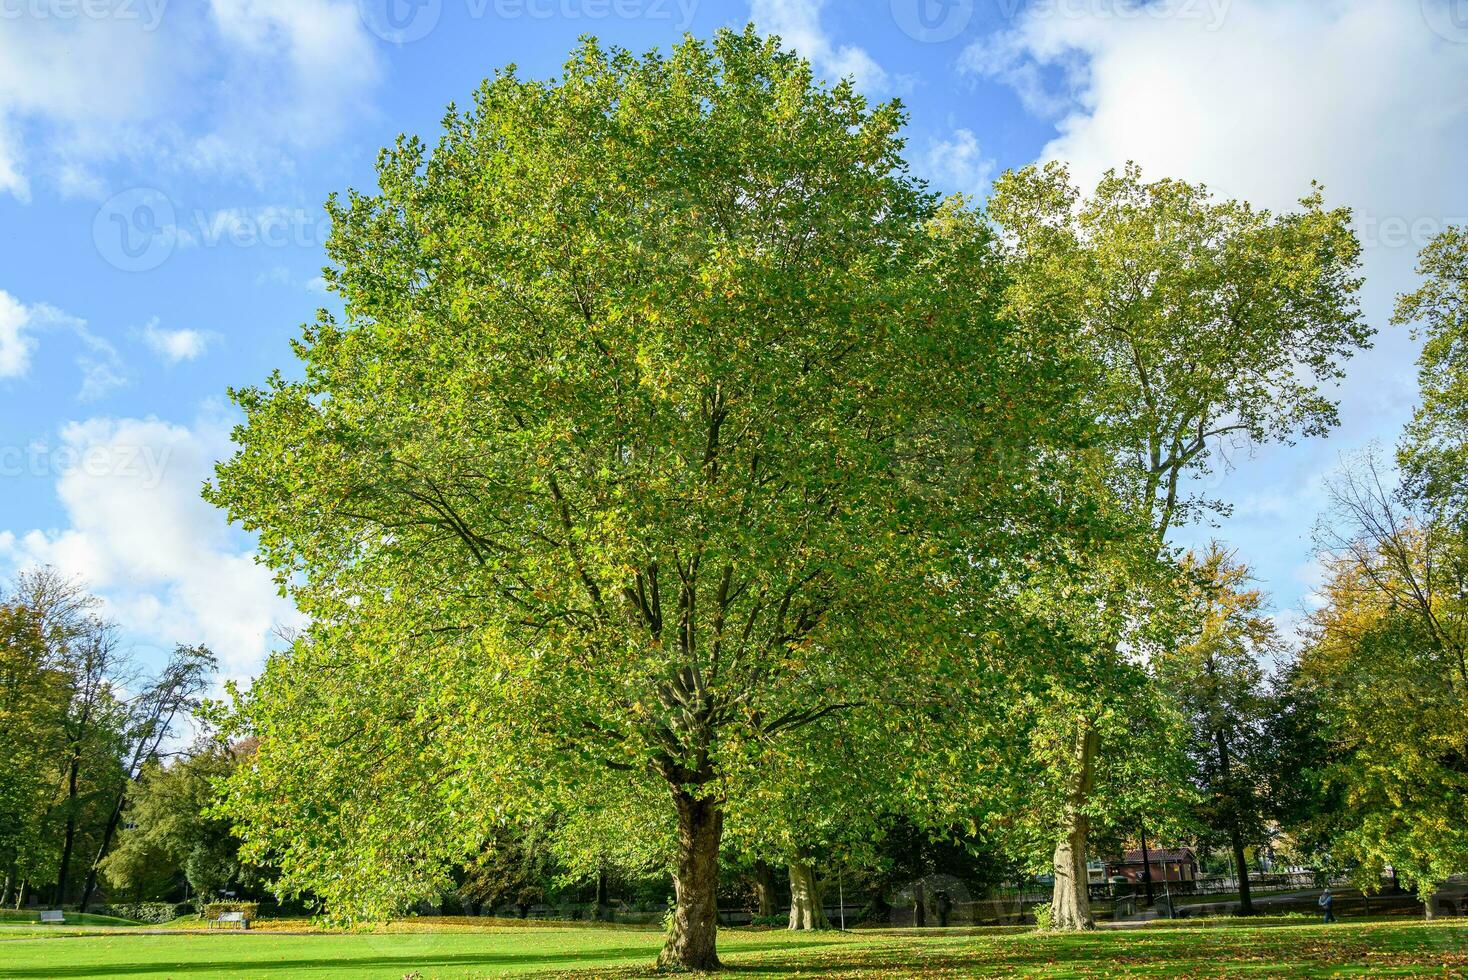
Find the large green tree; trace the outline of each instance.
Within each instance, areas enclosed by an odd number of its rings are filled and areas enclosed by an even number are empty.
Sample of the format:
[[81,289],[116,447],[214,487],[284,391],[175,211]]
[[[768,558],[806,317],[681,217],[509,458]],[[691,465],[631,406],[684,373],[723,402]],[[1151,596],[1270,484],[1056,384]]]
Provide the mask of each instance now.
[[[1203,496],[1189,492],[1189,481],[1226,467],[1231,447],[1323,435],[1337,422],[1336,405],[1322,388],[1342,377],[1342,363],[1371,336],[1357,306],[1359,245],[1351,230],[1349,210],[1326,208],[1318,189],[1302,200],[1298,210],[1276,214],[1236,201],[1215,199],[1206,187],[1175,180],[1145,181],[1136,166],[1105,174],[1092,194],[1083,197],[1060,163],[1009,172],[997,181],[988,211],[1002,234],[1008,278],[1002,312],[1024,326],[1061,325],[1101,371],[1090,406],[1102,426],[1113,500],[1138,525],[1154,559],[1162,555],[1170,528],[1211,506]],[[1053,756],[1066,789],[1052,811],[1055,925],[1066,929],[1091,928],[1085,860],[1092,823],[1107,819],[1098,789],[1108,774],[1097,767],[1116,694],[1136,683],[1132,666],[1121,653],[1124,632],[1144,611],[1136,573],[1147,561],[1109,561],[1092,587],[1062,591],[1052,600],[1072,604],[1074,683],[1057,688],[1053,711],[1066,732]]]
[[723,822],[767,775],[757,762],[770,743],[858,704],[921,704],[973,626],[950,611],[960,577],[968,610],[1056,533],[1053,517],[1073,503],[1040,484],[1045,445],[1074,442],[1068,407],[1081,377],[1042,324],[1020,328],[994,316],[996,268],[984,224],[961,206],[943,206],[905,171],[898,105],[869,106],[850,84],[816,85],[807,63],[747,30],[640,57],[586,43],[551,83],[500,73],[477,92],[472,112],[450,109],[436,151],[405,137],[379,159],[379,192],[332,200],[327,281],[345,303],[343,323],[323,314],[295,346],[305,375],[233,393],[248,418],[207,496],[260,536],[261,553],[314,625],[241,699],[233,724],[260,737],[258,762],[236,776],[228,803],[252,854],[272,856],[286,889],[312,888],[343,914],[380,914],[443,885],[438,869],[475,853],[500,819],[551,800],[595,809],[610,782],[661,794],[674,825],[676,912],[661,963],[681,968],[717,967],[715,901]]

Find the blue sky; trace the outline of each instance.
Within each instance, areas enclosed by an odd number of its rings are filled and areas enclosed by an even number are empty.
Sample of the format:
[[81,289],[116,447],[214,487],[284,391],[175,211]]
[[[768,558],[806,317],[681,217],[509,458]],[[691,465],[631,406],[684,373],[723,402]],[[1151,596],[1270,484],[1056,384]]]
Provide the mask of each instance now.
[[1468,218],[1468,0],[752,0],[0,0],[0,578],[34,562],[50,562],[91,582],[147,661],[179,642],[211,643],[231,676],[249,676],[293,617],[251,557],[252,543],[199,500],[196,491],[228,444],[227,390],[292,364],[286,343],[328,298],[319,288],[324,199],[331,191],[371,186],[375,152],[401,131],[433,138],[446,103],[465,103],[481,78],[512,61],[527,75],[552,76],[582,33],[638,51],[753,20],[810,58],[825,78],[851,75],[872,98],[900,97],[910,107],[909,161],[939,189],[983,195],[995,173],[1038,159],[1065,158],[1083,180],[1133,158],[1151,175],[1196,179],[1264,206],[1285,207],[1321,179],[1331,202],[1352,206],[1366,249],[1366,314],[1383,331],[1374,350],[1356,359],[1341,393],[1343,425],[1329,440],[1235,452],[1236,466],[1209,486],[1236,508],[1219,526],[1181,531],[1182,544],[1218,535],[1255,567],[1289,627],[1315,581],[1309,530],[1323,506],[1321,483],[1342,455],[1394,436],[1414,403],[1413,343],[1386,323],[1393,294],[1411,285],[1414,253],[1439,228]]

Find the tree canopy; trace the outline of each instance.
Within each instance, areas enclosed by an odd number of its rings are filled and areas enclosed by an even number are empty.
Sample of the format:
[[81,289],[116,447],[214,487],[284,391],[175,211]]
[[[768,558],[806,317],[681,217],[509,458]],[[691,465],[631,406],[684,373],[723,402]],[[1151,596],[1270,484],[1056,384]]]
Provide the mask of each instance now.
[[[609,771],[673,797],[678,911],[663,961],[678,966],[715,965],[713,894],[723,817],[769,775],[759,763],[773,740],[861,704],[920,704],[1026,554],[1033,560],[1070,529],[1080,501],[1047,485],[1046,446],[1083,442],[1073,401],[1087,369],[1046,328],[1000,319],[992,238],[976,213],[931,195],[905,171],[897,105],[869,106],[850,84],[816,85],[807,63],[749,30],[640,57],[587,41],[554,82],[526,81],[509,69],[483,84],[471,112],[450,108],[436,149],[403,137],[378,162],[379,192],[332,199],[329,284],[344,300],[345,322],[323,315],[295,345],[305,376],[233,393],[247,419],[207,495],[247,528],[312,626],[239,703],[237,725],[261,737],[259,760],[232,785],[248,848],[278,860],[287,887],[312,888],[341,913],[382,912],[424,892],[440,861],[472,853],[499,815],[603,786]],[[268,814],[250,798],[285,800]]]

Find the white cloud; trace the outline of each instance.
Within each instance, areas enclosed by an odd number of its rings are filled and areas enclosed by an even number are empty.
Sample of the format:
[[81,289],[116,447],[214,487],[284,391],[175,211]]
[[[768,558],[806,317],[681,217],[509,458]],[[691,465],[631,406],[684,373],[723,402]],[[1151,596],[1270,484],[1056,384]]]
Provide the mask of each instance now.
[[956,129],[950,138],[932,140],[923,159],[923,172],[941,191],[958,192],[978,198],[986,195],[996,168],[995,161],[983,154],[977,138],[970,129]]
[[160,327],[158,319],[154,318],[141,330],[141,336],[145,344],[167,363],[172,364],[196,359],[204,354],[216,335],[207,332],[191,329],[166,330]]
[[31,317],[30,311],[7,292],[0,290],[0,378],[21,377],[29,370],[31,354],[35,345],[34,339],[27,331]]
[[[1219,20],[1203,16],[1196,0],[1161,0],[1147,17],[1104,16],[1105,5],[1093,16],[1062,16],[1053,4],[1032,8],[1010,32],[975,43],[963,57],[964,66],[1015,85],[1026,100],[1059,115],[1058,134],[1041,156],[1069,161],[1077,178],[1089,183],[1107,168],[1135,159],[1150,173],[1204,181],[1225,192],[1274,208],[1287,207],[1307,191],[1310,178],[1325,182],[1330,199],[1356,206],[1368,240],[1383,219],[1443,219],[1455,205],[1468,215],[1468,187],[1460,178],[1468,146],[1468,43],[1452,43],[1430,29],[1417,4],[1390,0],[1341,0],[1335,3],[1281,4],[1265,0],[1232,0]],[[1048,74],[1053,88],[1025,95]]]
[[0,532],[0,558],[14,570],[37,564],[50,564],[69,575],[80,577],[105,600],[108,612],[129,633],[168,648],[177,643],[205,642],[219,657],[225,674],[244,678],[257,671],[270,647],[273,627],[299,624],[294,608],[278,596],[271,578],[227,524],[223,515],[200,498],[199,489],[216,460],[229,452],[227,420],[210,417],[188,427],[149,418],[94,418],[64,426],[54,456],[71,461],[57,476],[56,490],[69,522],[65,529]]
[[792,49],[812,63],[818,74],[824,74],[830,83],[849,76],[861,90],[869,92],[881,92],[894,88],[894,81],[869,53],[857,46],[836,44],[820,24],[820,16],[826,0],[750,0],[750,16],[760,30],[780,36],[786,48]]
[[[1105,170],[1135,159],[1147,174],[1205,182],[1223,194],[1277,209],[1290,207],[1317,179],[1326,186],[1327,203],[1352,207],[1364,249],[1364,308],[1373,325],[1386,327],[1393,295],[1412,286],[1416,253],[1435,232],[1452,223],[1468,222],[1468,186],[1461,173],[1468,148],[1468,32],[1454,41],[1430,25],[1422,4],[1387,0],[1339,0],[1331,3],[1281,4],[1266,0],[1236,0],[1217,10],[1193,0],[1165,0],[1145,5],[1120,0],[1112,5],[1042,3],[1027,9],[1011,30],[971,45],[961,65],[1015,86],[1024,102],[1055,115],[1057,133],[1040,157],[1067,161],[1083,187]],[[1399,425],[1414,398],[1413,346],[1404,331],[1386,329],[1373,352],[1358,358],[1345,407],[1381,435]],[[1441,0],[1423,0],[1430,13]]]
[[1388,327],[1393,295],[1414,285],[1415,253],[1445,224],[1468,222],[1468,183],[1461,178],[1468,140],[1468,29],[1453,35],[1444,0],[1334,0],[1318,4],[1241,0],[1211,6],[1198,0],[1098,3],[1043,0],[1026,8],[1010,30],[970,46],[959,67],[1012,87],[1031,112],[1055,120],[1056,134],[1039,156],[1066,161],[1083,188],[1105,170],[1135,159],[1147,175],[1205,182],[1221,194],[1275,209],[1290,208],[1315,179],[1325,184],[1327,204],[1351,206],[1364,247],[1363,311],[1380,332],[1374,350],[1356,356],[1341,394],[1343,426],[1331,441],[1265,448],[1211,489],[1242,504],[1224,532],[1280,591],[1303,597],[1311,587],[1292,572],[1310,548],[1309,527],[1319,510],[1318,475],[1331,469],[1338,451],[1378,437],[1393,441],[1415,401],[1414,345],[1405,331]]
[[0,377],[23,377],[29,372],[32,356],[37,348],[37,335],[43,331],[62,330],[73,335],[80,347],[75,360],[82,375],[82,384],[77,397],[83,401],[92,401],[127,383],[124,366],[114,344],[88,329],[86,321],[68,314],[46,303],[25,305],[4,290],[0,290]]
[[291,153],[329,137],[361,114],[381,69],[380,55],[350,0],[212,0],[207,4],[164,4],[164,0],[103,0],[61,17],[62,5],[18,4],[0,31],[0,191],[27,200],[34,175],[46,175],[63,194],[101,196],[104,189],[95,168],[118,159],[146,161],[155,173],[171,168],[214,174],[241,175],[262,183],[267,175],[290,167]]

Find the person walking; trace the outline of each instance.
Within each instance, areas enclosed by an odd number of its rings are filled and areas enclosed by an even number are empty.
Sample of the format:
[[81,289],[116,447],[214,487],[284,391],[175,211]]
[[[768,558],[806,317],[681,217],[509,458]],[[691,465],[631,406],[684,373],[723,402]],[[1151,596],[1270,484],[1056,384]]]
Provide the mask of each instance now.
[[1324,910],[1324,923],[1328,924],[1336,921],[1333,912],[1333,905],[1334,899],[1331,891],[1328,886],[1322,893],[1318,901],[1318,905]]

